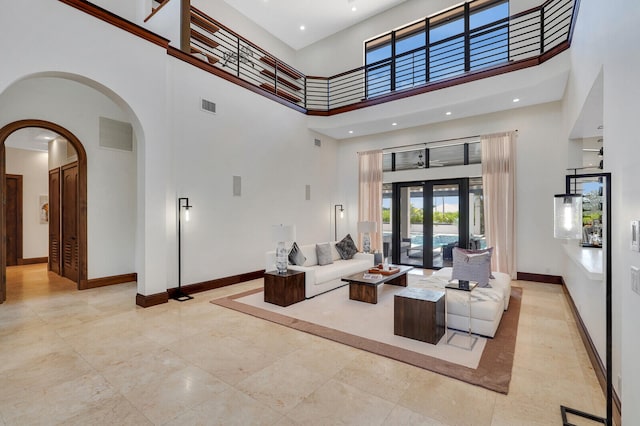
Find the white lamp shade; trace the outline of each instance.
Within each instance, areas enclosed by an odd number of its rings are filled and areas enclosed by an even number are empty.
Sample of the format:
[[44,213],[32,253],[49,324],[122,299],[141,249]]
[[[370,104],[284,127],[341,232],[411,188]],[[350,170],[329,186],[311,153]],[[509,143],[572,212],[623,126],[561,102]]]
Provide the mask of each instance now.
[[362,221],[357,224],[359,234],[360,233],[369,233],[376,232],[377,228],[377,223],[372,221]]
[[554,238],[561,239],[582,239],[582,196],[578,194],[560,194],[554,196]]
[[272,225],[272,241],[277,242],[295,241],[296,237],[296,229],[295,225],[285,225],[279,224],[281,225]]

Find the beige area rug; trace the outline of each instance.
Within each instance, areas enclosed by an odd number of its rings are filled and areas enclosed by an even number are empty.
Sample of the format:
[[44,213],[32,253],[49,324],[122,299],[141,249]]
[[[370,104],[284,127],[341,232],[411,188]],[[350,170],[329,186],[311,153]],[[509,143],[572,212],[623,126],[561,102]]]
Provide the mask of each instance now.
[[[348,296],[348,285],[287,307],[283,307],[263,302],[263,289],[256,289],[211,301],[212,303],[367,351],[403,362],[495,391],[506,394],[510,384],[522,292],[521,288],[513,287],[508,311],[504,314],[494,339],[479,338],[472,352],[446,343],[446,334],[437,345],[393,335],[393,295],[405,288],[389,285],[380,285],[377,305],[350,300]],[[456,336],[451,343],[466,344],[466,336]]]

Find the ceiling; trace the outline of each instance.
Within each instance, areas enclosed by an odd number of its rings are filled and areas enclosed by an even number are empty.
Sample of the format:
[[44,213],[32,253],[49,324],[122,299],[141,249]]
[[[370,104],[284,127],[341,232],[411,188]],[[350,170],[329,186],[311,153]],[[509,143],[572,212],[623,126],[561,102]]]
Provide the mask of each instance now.
[[5,141],[5,146],[20,149],[31,150],[35,151],[48,152],[49,141],[50,141],[60,136],[56,133],[45,129],[32,127],[20,129],[12,133]]
[[[289,46],[296,50],[301,49],[333,34],[406,1],[407,0],[225,0],[225,2]],[[303,24],[304,30],[299,29]]]

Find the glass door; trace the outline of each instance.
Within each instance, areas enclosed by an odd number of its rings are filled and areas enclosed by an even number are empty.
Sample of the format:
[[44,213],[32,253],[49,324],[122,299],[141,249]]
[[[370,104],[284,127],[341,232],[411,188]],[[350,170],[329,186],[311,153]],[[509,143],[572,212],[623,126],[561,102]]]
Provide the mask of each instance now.
[[[470,202],[479,196],[470,190],[469,179],[453,179],[446,180],[392,184],[391,194],[387,193],[393,200],[389,209],[389,225],[383,224],[383,229],[391,229],[391,235],[385,230],[385,239],[391,248],[392,262],[426,268],[440,268],[452,265],[454,247],[469,247],[472,219],[480,221],[481,217],[473,216],[472,208],[479,208],[477,204],[473,207]],[[479,226],[473,229],[474,233],[481,230]]]
[[460,185],[457,183],[449,184],[436,184],[432,185],[433,202],[432,219],[431,227],[432,229],[432,266],[436,268],[441,268],[447,266],[452,266],[453,257],[452,256],[453,248],[460,245]]

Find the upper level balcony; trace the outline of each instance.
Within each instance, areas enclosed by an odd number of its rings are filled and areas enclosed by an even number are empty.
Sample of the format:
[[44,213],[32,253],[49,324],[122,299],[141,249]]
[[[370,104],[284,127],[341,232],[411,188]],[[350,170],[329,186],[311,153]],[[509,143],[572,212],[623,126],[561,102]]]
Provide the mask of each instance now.
[[[544,63],[569,48],[580,0],[549,0],[538,6],[508,17],[508,0],[474,0],[414,22],[365,43],[365,65],[327,77],[308,75],[283,61],[186,2],[166,0],[156,3],[156,8],[148,20],[147,27],[170,40],[179,40],[179,49],[168,46],[168,54],[311,116],[333,116],[449,88],[503,74],[528,69]],[[85,0],[60,0],[78,7],[89,8]],[[111,14],[102,18],[113,21],[118,19]],[[164,23],[166,27],[154,26],[154,21]]]

